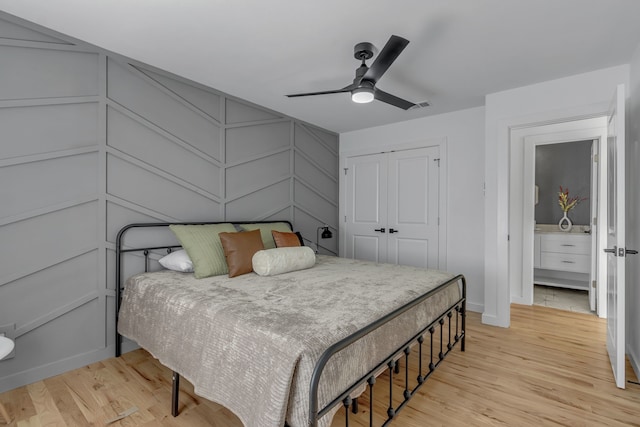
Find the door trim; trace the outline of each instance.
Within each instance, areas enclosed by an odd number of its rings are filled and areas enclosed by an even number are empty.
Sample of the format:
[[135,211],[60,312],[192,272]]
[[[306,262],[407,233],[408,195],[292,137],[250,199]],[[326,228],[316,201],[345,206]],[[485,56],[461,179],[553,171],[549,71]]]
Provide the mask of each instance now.
[[353,157],[395,151],[400,151],[438,146],[440,155],[439,205],[439,262],[438,269],[443,270],[447,270],[447,231],[448,223],[447,219],[448,215],[448,166],[447,137],[440,137],[421,140],[412,141],[396,144],[390,144],[381,148],[347,151],[340,154],[339,189],[339,232],[340,238],[338,244],[339,256],[345,256],[347,235],[345,218],[346,212],[346,191],[345,168],[347,168],[347,159]]
[[[596,118],[571,121],[557,124],[532,127],[513,131],[510,140],[510,180],[509,233],[510,237],[509,254],[510,288],[511,302],[528,305],[533,304],[533,274],[534,208],[533,201],[535,167],[535,146],[576,141],[599,140],[601,145],[606,139],[606,116]],[[598,312],[603,318],[606,314],[606,259],[600,252],[592,253],[592,263],[595,256],[598,267]],[[604,208],[606,200],[602,199],[606,183],[603,177],[602,169],[607,164],[600,160],[598,166],[601,171],[598,186],[598,213],[599,221],[607,217]],[[596,228],[598,242],[602,244],[605,235]],[[520,175],[514,177],[514,169],[521,169]],[[514,163],[517,159],[523,162],[520,168]]]

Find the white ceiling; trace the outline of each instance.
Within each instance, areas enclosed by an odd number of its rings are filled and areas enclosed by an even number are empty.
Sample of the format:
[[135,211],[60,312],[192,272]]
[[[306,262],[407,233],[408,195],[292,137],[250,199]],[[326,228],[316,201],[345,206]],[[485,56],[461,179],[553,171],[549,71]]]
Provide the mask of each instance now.
[[[221,91],[337,132],[344,132],[482,105],[486,94],[597,69],[628,63],[640,40],[640,0],[134,0],[0,0],[1,10],[68,35],[188,78]],[[379,88],[414,102],[428,101],[432,106],[407,112],[380,102],[362,105],[351,103],[348,93],[289,99],[284,94],[335,89],[351,84],[358,62],[353,57],[353,45],[366,40],[381,50],[392,33],[410,39],[409,45],[378,83]]]

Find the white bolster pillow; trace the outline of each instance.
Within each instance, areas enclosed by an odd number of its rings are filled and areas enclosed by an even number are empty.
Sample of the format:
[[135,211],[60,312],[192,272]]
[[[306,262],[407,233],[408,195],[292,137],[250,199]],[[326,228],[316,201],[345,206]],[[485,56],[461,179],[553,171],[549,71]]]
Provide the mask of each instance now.
[[271,276],[293,271],[305,269],[313,267],[316,261],[316,257],[314,251],[309,247],[302,246],[300,247],[286,247],[262,250],[258,251],[253,255],[252,262],[254,272],[261,276]]

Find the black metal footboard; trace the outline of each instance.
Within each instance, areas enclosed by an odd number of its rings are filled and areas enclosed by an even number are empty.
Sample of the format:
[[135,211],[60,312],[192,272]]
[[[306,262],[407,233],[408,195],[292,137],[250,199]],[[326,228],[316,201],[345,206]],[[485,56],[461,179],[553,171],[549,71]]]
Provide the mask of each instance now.
[[[387,418],[379,424],[386,427],[422,386],[457,343],[461,341],[461,351],[465,351],[466,287],[466,280],[463,275],[459,275],[400,308],[338,342],[324,352],[315,366],[310,386],[309,417],[309,427],[317,427],[319,419],[328,414],[340,403],[344,406],[345,427],[349,426],[350,409],[353,413],[358,413],[358,399],[352,399],[351,395],[365,384],[368,389],[369,413],[369,426],[374,427],[374,388],[377,374],[386,369],[389,376],[388,405],[386,409]],[[443,288],[455,282],[460,282],[462,297],[431,323],[425,327],[337,397],[323,408],[318,408],[318,388],[323,370],[331,358],[340,351],[391,320],[424,301]],[[400,364],[402,360],[404,365],[404,384],[401,400],[394,399],[394,374],[400,374]],[[418,353],[417,358],[417,375],[412,385],[410,378],[410,355],[415,349]]]

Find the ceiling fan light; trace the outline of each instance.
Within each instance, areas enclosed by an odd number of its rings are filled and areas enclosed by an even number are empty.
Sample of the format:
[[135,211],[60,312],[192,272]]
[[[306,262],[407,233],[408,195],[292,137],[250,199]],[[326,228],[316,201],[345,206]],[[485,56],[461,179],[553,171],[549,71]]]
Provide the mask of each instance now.
[[374,101],[374,94],[372,88],[363,87],[354,89],[351,93],[352,101],[356,103],[368,103]]

